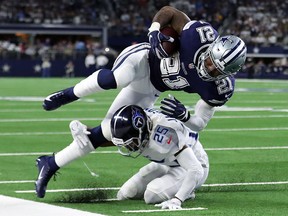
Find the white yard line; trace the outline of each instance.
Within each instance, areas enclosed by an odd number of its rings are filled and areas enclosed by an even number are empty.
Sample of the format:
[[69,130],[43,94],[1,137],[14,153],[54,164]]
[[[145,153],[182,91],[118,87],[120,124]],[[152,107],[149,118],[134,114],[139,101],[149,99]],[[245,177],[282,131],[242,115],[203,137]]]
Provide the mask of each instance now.
[[105,216],[101,214],[78,210],[64,207],[56,206],[45,203],[43,203],[27,200],[0,195],[0,215],[5,216],[52,216],[50,215],[61,216]]
[[[38,118],[36,119],[31,118],[27,119],[0,119],[0,123],[19,122],[48,122],[71,121],[75,119],[73,118],[48,118],[42,119]],[[243,119],[247,119],[256,118],[254,119],[263,118],[288,118],[288,114],[284,115],[252,115],[246,116],[248,115],[234,116],[215,116],[212,118],[221,119],[235,119],[235,118],[239,119],[239,118]],[[102,118],[77,118],[77,120],[84,121],[101,121],[104,119]]]
[[[288,181],[281,181],[277,182],[250,182],[232,183],[220,183],[208,184],[204,184],[200,187],[218,187],[235,186],[239,186],[266,185],[279,185],[288,184]],[[105,188],[81,188],[63,189],[52,189],[45,191],[48,193],[70,192],[72,192],[89,191],[106,190],[118,190],[121,188],[119,187],[109,187]],[[19,194],[30,193],[35,193],[35,190],[18,190],[14,192],[17,193],[21,193]]]
[[288,130],[288,127],[273,127],[269,128],[227,128],[229,129],[225,128],[221,129],[220,128],[216,129],[205,129],[202,131],[209,132],[226,132],[243,131],[267,131],[272,130],[270,131],[281,130]]
[[[3,156],[28,156],[39,155],[37,156],[44,155],[49,155],[53,153],[54,152],[25,152],[27,153],[23,152],[25,153],[0,153],[0,157]],[[120,152],[117,151],[97,151],[93,152],[90,153],[94,154],[115,154]]]
[[234,147],[218,148],[205,148],[206,151],[228,151],[233,150],[231,151],[238,150],[267,150],[284,149],[288,149],[288,146],[272,146],[270,147]]
[[[206,151],[231,151],[252,150],[271,150],[284,149],[288,149],[288,146],[265,146],[263,147],[233,147],[215,148],[205,148]],[[12,152],[14,153],[0,153],[0,157],[5,156],[25,156],[42,155],[49,155],[53,153],[54,152],[28,152],[18,153]],[[91,154],[117,154],[120,152],[116,151],[93,151],[95,152],[91,152]]]
[[[71,121],[76,119],[74,118],[51,118],[39,119],[41,118],[34,119],[28,118],[30,119],[0,119],[1,124],[2,123],[11,122],[52,122],[67,121]],[[77,120],[84,121],[101,121],[104,119],[102,118],[77,118]],[[288,115],[287,116],[288,118]]]
[[[206,151],[232,151],[239,150],[237,151],[246,150],[271,150],[284,149],[288,149],[288,146],[271,146],[265,147],[265,146],[263,147],[233,147],[215,148],[205,148]],[[25,156],[42,155],[48,155],[54,153],[52,152],[25,152],[23,153],[0,153],[0,157],[5,156]],[[95,152],[91,152],[91,154],[117,154],[120,152],[116,151],[93,151]]]
[[208,208],[198,207],[194,207],[196,208],[185,208],[173,210],[166,209],[162,209],[148,210],[129,210],[121,211],[124,213],[144,213],[159,212],[166,212],[181,211],[193,211],[204,210],[208,210]]
[[[234,128],[210,129],[204,129],[205,132],[227,132],[244,131],[267,131],[272,130],[270,131],[283,130],[288,130],[288,127],[272,127],[270,128]],[[63,135],[70,134],[70,132],[66,131],[68,132],[2,132],[1,131],[0,136],[31,136],[48,135]]]
[[0,184],[16,184],[29,183],[33,183],[36,181],[34,180],[14,180],[16,181],[11,180],[9,181],[0,181]]

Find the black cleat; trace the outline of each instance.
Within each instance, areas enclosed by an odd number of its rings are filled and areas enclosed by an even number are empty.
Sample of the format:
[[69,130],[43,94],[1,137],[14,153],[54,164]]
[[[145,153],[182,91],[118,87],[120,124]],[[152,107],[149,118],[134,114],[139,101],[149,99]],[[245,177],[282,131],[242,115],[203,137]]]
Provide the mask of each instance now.
[[73,92],[73,88],[75,87],[71,87],[66,89],[53,93],[45,98],[43,102],[43,108],[47,111],[51,111],[56,109],[63,105],[67,104],[79,99]]
[[37,197],[42,198],[45,196],[47,185],[52,176],[56,174],[56,172],[58,169],[55,170],[51,169],[51,167],[48,162],[48,161],[52,156],[47,156],[43,155],[45,156],[40,156],[40,157],[36,159],[36,165],[38,168],[38,177],[36,181],[35,182],[35,189],[37,196]]

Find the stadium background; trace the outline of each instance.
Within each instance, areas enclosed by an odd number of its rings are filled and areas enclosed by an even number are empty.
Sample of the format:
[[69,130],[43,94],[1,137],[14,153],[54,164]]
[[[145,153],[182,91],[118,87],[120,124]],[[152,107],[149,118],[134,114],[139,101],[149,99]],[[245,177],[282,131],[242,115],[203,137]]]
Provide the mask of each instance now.
[[[8,216],[32,216],[35,209],[33,205],[28,207],[17,205],[7,206],[1,195],[28,200],[108,215],[182,215],[242,215],[287,215],[288,210],[287,133],[287,106],[287,40],[287,0],[266,1],[230,0],[226,1],[196,0],[183,1],[129,0],[94,1],[84,0],[52,0],[44,2],[40,0],[0,0],[0,139],[0,215],[7,216],[7,211],[13,209],[19,213]],[[199,190],[195,201],[188,201],[183,204],[185,210],[176,212],[157,212],[154,206],[145,204],[143,200],[115,201],[117,188],[143,165],[148,162],[143,158],[133,159],[124,157],[118,154],[115,147],[101,148],[84,158],[76,161],[65,167],[55,181],[51,181],[45,199],[39,199],[35,196],[34,181],[37,175],[35,160],[39,155],[50,154],[63,148],[72,141],[68,126],[71,120],[78,119],[88,125],[99,125],[118,90],[99,93],[51,112],[46,112],[40,107],[44,97],[52,92],[75,84],[91,72],[85,65],[85,59],[89,52],[97,56],[104,54],[113,59],[116,53],[131,43],[147,40],[147,30],[156,11],[162,6],[170,4],[186,12],[193,19],[207,20],[222,33],[233,33],[242,37],[248,45],[248,57],[245,68],[236,76],[249,79],[238,79],[234,96],[225,106],[218,110],[206,129],[200,135],[210,160],[210,173],[206,185]],[[172,93],[185,103],[192,112],[198,97],[176,92]],[[51,79],[41,79],[41,64],[46,57],[52,62]],[[65,78],[65,65],[71,60],[75,64],[75,78]],[[99,176],[93,176],[84,163]],[[202,207],[207,210],[192,210],[196,207]],[[158,100],[156,107],[161,106]]]
[[51,77],[65,77],[65,67],[70,60],[74,63],[75,76],[80,77],[89,75],[92,70],[85,66],[85,59],[89,52],[96,57],[102,54],[108,56],[109,62],[106,66],[110,68],[117,53],[130,44],[147,41],[147,30],[156,11],[164,5],[172,5],[188,14],[191,19],[208,21],[222,34],[234,34],[239,36],[246,42],[248,49],[248,55],[247,64],[237,76],[243,78],[273,78],[286,79],[288,75],[287,63],[288,47],[288,20],[287,16],[288,6],[288,0],[265,1],[257,0],[253,1],[243,0],[216,1],[212,0],[117,0],[110,1],[92,0],[51,0],[44,3],[40,0],[32,0],[26,1],[12,0],[8,1],[2,0],[0,7],[0,76],[5,77],[15,76],[28,77],[41,77],[42,64],[44,59],[49,59],[51,66]]

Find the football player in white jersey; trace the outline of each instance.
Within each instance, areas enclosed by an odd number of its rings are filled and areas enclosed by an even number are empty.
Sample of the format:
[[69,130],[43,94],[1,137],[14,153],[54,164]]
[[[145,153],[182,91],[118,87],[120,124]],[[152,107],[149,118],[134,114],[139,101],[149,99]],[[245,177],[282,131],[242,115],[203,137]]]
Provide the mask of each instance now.
[[127,105],[120,108],[112,117],[111,123],[112,141],[118,148],[119,152],[124,155],[136,157],[142,155],[152,162],[143,167],[124,184],[117,193],[118,200],[133,199],[144,199],[147,204],[156,204],[163,209],[180,209],[182,202],[191,198],[195,198],[195,190],[199,188],[207,179],[209,171],[209,162],[208,157],[201,144],[198,137],[198,133],[191,130],[180,121],[164,115],[157,110],[149,109],[144,110],[140,107],[135,105]]
[[[70,103],[93,93],[117,88],[121,90],[110,107],[104,119],[99,126],[87,130],[88,138],[92,145],[76,145],[80,142],[73,142],[64,149],[53,156],[41,156],[36,160],[39,172],[36,184],[36,195],[44,198],[48,182],[56,171],[72,161],[93,151],[100,146],[112,145],[110,123],[113,113],[121,107],[128,104],[136,104],[143,108],[152,107],[162,92],[169,91],[182,91],[191,94],[198,94],[201,98],[196,104],[194,113],[192,116],[179,101],[173,98],[166,98],[161,102],[164,113],[182,121],[191,129],[198,132],[205,128],[215,111],[215,106],[220,106],[226,103],[233,94],[234,90],[234,78],[232,74],[237,72],[245,62],[246,54],[246,46],[240,38],[231,35],[219,37],[218,32],[208,23],[200,21],[191,21],[184,13],[170,6],[164,6],[155,16],[148,34],[150,43],[141,43],[130,46],[123,50],[115,61],[112,70],[100,69],[74,86],[54,93],[45,98],[43,105],[44,110],[54,110],[63,105]],[[172,39],[161,33],[160,29],[167,25],[173,27],[179,34],[180,47],[178,52],[171,57],[167,56],[160,42]]]

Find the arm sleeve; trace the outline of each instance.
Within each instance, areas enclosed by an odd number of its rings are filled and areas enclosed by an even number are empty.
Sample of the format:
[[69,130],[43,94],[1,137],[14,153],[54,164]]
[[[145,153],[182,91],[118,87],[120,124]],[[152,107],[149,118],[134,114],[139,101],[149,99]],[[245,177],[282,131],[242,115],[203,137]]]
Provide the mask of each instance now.
[[180,154],[176,156],[177,160],[181,167],[182,167],[186,170],[187,170],[186,176],[180,188],[176,194],[174,195],[178,198],[183,202],[192,192],[195,188],[199,181],[202,179],[204,172],[200,162],[197,159],[192,149],[190,148],[185,148]]
[[214,107],[207,104],[204,100],[200,99],[197,103],[195,107],[195,111],[193,116],[192,114],[190,118],[186,123],[185,121],[185,125],[195,132],[198,132],[204,129],[207,125],[210,120],[213,116],[215,111],[215,108]]

